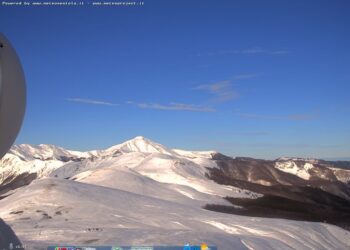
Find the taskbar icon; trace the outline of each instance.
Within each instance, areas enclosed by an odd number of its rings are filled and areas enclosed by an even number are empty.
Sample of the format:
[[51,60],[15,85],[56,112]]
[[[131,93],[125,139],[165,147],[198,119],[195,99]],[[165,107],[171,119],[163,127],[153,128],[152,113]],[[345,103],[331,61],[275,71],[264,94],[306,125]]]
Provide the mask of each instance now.
[[207,244],[203,243],[200,246],[187,244],[184,245],[183,250],[212,250],[212,248],[210,248]]

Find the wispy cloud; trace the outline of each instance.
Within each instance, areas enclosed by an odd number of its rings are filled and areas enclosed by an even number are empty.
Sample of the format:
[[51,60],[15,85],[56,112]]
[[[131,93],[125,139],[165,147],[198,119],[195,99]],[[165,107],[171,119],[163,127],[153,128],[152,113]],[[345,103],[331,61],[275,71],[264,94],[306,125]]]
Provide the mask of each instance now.
[[164,105],[165,104],[151,103],[137,103],[129,101],[127,103],[129,104],[133,104],[140,108],[145,109],[167,110],[172,111],[183,111],[202,112],[214,112],[217,111],[213,108],[209,107],[205,107],[192,104],[172,103]]
[[79,98],[68,98],[65,100],[72,102],[87,104],[96,105],[114,106],[119,106],[119,104],[109,102],[98,100],[89,99]]
[[250,48],[252,49],[247,49],[239,51],[238,52],[238,53],[247,54],[273,54],[280,55],[289,53],[289,51],[285,50],[270,50],[258,48]]
[[222,81],[211,84],[206,84],[197,86],[192,89],[196,90],[200,90],[205,91],[211,94],[215,97],[214,101],[219,102],[225,102],[236,98],[239,96],[237,92],[233,89],[231,80],[224,80],[226,81]]
[[239,54],[245,54],[249,55],[260,54],[281,55],[287,54],[290,52],[287,50],[281,50],[263,49],[258,47],[254,47],[252,48],[237,50],[232,49],[226,50],[220,50],[211,52],[203,53],[198,53],[197,56],[218,56],[222,55]]
[[240,117],[248,119],[252,119],[271,120],[280,120],[299,121],[308,121],[317,119],[318,116],[314,114],[297,114],[282,116],[261,115],[257,114],[243,113],[241,113],[237,115],[241,116]]
[[255,78],[259,75],[257,74],[239,74],[241,75],[236,75],[232,78],[235,80],[242,80]]

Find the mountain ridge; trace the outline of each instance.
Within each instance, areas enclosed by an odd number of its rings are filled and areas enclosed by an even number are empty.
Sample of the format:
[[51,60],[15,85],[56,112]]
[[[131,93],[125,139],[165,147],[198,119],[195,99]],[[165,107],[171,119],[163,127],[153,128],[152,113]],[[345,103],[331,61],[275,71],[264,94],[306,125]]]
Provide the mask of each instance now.
[[[346,185],[350,180],[350,172],[346,167],[345,163],[341,162],[339,167],[336,163],[315,159],[306,159],[300,158],[282,157],[275,160],[260,160],[252,158],[242,157],[231,158],[215,151],[190,151],[179,149],[170,149],[141,135],[124,142],[101,150],[94,150],[82,152],[66,149],[58,146],[46,144],[32,145],[27,144],[15,145],[11,149],[0,162],[1,166],[0,171],[0,185],[4,183],[5,178],[9,181],[17,175],[34,173],[39,177],[48,176],[59,169],[72,172],[69,168],[75,169],[77,165],[86,166],[86,170],[90,168],[94,161],[109,158],[116,158],[121,155],[125,156],[129,154],[137,158],[152,155],[152,158],[158,156],[158,162],[166,163],[166,158],[180,159],[180,161],[191,162],[197,166],[206,166],[200,170],[202,173],[206,172],[208,167],[213,168],[217,167],[217,160],[224,159],[234,159],[240,162],[246,162],[242,165],[247,165],[247,168],[256,161],[260,164],[271,164],[270,169],[277,173],[285,172],[301,179],[307,179],[314,178],[344,182]],[[269,186],[268,182],[263,178],[260,183],[264,183]],[[297,179],[293,182],[299,182],[302,180]],[[193,169],[198,172],[199,167]],[[153,165],[159,164],[153,161]],[[146,168],[144,172],[150,171]],[[134,160],[128,159],[129,162]],[[65,176],[65,178],[73,176]]]

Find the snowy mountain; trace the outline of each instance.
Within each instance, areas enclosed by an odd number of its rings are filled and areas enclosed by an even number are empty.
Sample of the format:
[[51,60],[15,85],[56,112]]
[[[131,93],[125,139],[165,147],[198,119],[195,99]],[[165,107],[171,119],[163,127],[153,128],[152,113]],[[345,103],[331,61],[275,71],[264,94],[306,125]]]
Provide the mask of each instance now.
[[[147,177],[158,182],[184,186],[186,186],[202,193],[223,196],[230,194],[236,190],[232,187],[225,187],[207,179],[205,175],[207,172],[206,168],[211,168],[216,167],[215,161],[212,161],[210,153],[191,152],[169,149],[148,139],[138,136],[133,139],[118,145],[113,146],[104,150],[100,150],[85,152],[70,151],[62,148],[49,145],[42,145],[36,146],[24,145],[14,146],[8,154],[1,160],[0,179],[0,184],[5,184],[17,178],[27,174],[36,174],[37,178],[52,177],[77,180],[83,182],[92,181],[97,182],[97,174],[100,179],[109,178],[115,173],[117,178],[121,173],[127,173],[135,176],[137,174],[143,178]],[[243,192],[237,188],[237,196],[243,196]],[[105,183],[104,181],[104,185],[115,185],[113,182]],[[257,194],[249,193],[250,196],[257,196]]]
[[[0,162],[0,217],[11,226],[27,249],[42,249],[46,246],[61,243],[93,245],[130,245],[134,244],[177,245],[189,242],[197,244],[204,242],[216,245],[221,249],[251,249],[301,249],[305,248],[320,249],[346,249],[350,247],[349,232],[338,227],[322,223],[252,217],[257,211],[252,211],[248,201],[261,205],[261,201],[283,199],[292,207],[301,202],[304,207],[321,205],[346,219],[350,212],[342,207],[348,205],[349,190],[348,181],[348,171],[335,166],[301,159],[279,159],[275,161],[266,161],[247,158],[231,158],[214,151],[197,152],[178,149],[171,149],[143,137],[139,136],[133,139],[106,149],[86,152],[71,151],[52,145],[15,145]],[[261,210],[274,214],[280,214],[275,218],[322,221],[317,217],[310,219],[306,210],[298,214],[283,210],[284,215],[271,204]],[[328,213],[329,218],[333,218],[334,213]],[[337,221],[329,221],[338,226]],[[263,213],[262,217],[271,217]]]
[[282,158],[275,160],[263,160],[241,157],[233,158],[217,153],[212,158],[219,167],[214,169],[209,170],[210,173],[219,172],[226,177],[231,177],[238,181],[244,181],[248,183],[253,183],[268,187],[269,186],[281,185],[288,186],[307,186],[317,188],[346,199],[350,201],[350,170],[339,168],[330,162],[325,163],[319,160]]
[[335,163],[314,159],[287,158],[285,156],[284,158],[280,158],[275,162],[275,167],[284,172],[290,173],[296,175],[302,179],[309,180],[310,178],[317,179],[317,178],[322,179],[336,181],[340,181],[344,183],[350,183],[350,170],[342,169],[338,167]]

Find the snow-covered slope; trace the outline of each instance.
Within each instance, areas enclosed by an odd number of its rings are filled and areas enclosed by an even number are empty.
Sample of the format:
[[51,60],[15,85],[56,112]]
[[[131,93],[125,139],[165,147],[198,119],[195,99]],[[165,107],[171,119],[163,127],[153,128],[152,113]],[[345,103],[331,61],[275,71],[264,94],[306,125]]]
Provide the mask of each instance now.
[[321,179],[333,181],[339,181],[347,184],[350,180],[350,170],[336,168],[330,165],[323,161],[315,159],[310,159],[292,158],[284,157],[276,160],[275,164],[275,168],[279,169],[281,171],[295,175],[305,180],[309,180],[310,178],[317,179]]
[[174,202],[136,194],[116,189],[80,183],[70,180],[60,180],[56,178],[47,178],[35,181],[30,185],[22,188],[13,195],[0,201],[0,215],[14,230],[22,241],[27,245],[28,249],[42,249],[46,246],[65,242],[70,244],[107,245],[179,245],[189,242],[196,244],[205,243],[217,245],[219,250],[246,249],[350,249],[350,233],[335,226],[320,223],[300,222],[277,219],[252,218],[212,212],[193,205]]
[[[211,160],[210,152],[193,152],[181,150],[171,150],[162,145],[140,136],[120,144],[113,146],[104,150],[85,152],[72,151],[50,145],[44,145],[34,146],[26,145],[14,146],[9,153],[1,161],[2,168],[0,168],[0,182],[24,173],[35,173],[41,178],[49,176],[59,178],[67,179],[71,178],[86,183],[103,183],[103,186],[112,187],[121,186],[117,184],[121,174],[125,177],[126,169],[133,169],[128,172],[129,176],[141,176],[145,178],[154,180],[153,184],[157,182],[177,185],[175,190],[183,196],[194,197],[201,196],[193,193],[199,192],[203,195],[207,194],[221,196],[233,195],[237,197],[258,197],[259,195],[251,192],[228,186],[219,185],[205,177],[208,168],[216,167],[215,161]],[[183,186],[187,186],[190,191],[185,191]],[[139,181],[144,184],[145,179],[137,179]],[[140,184],[131,182],[129,186]]]
[[82,152],[66,150],[66,149],[52,145],[47,145],[41,144],[36,146],[24,144],[13,146],[10,150],[0,161],[0,186],[6,179],[10,180],[19,175],[26,173],[33,173],[37,174],[39,178],[42,177],[47,176],[53,171],[69,162],[81,161],[83,159],[92,157],[94,155],[89,152]]
[[50,160],[54,159],[59,160],[64,160],[64,157],[69,158],[85,158],[91,156],[91,153],[87,152],[83,152],[67,150],[58,146],[41,144],[36,146],[32,145],[24,144],[16,145],[11,148],[9,154],[15,155],[23,159],[28,160],[38,159],[43,160]]
[[331,169],[338,180],[344,183],[350,183],[350,170],[342,169],[331,167],[329,168]]
[[310,163],[306,163],[301,167],[300,167],[293,161],[289,161],[281,162],[277,161],[275,165],[276,168],[284,172],[296,175],[301,178],[307,180],[309,180],[310,176],[310,173],[307,171],[312,168],[313,168],[313,165]]
[[[301,249],[305,248],[318,249],[345,249],[350,248],[349,233],[335,226],[319,223],[298,222],[279,219],[265,219],[245,217],[208,211],[201,208],[206,204],[232,205],[222,197],[250,198],[254,199],[262,196],[257,193],[227,185],[221,185],[208,178],[208,169],[220,169],[213,157],[217,152],[211,151],[199,152],[168,148],[143,137],[138,137],[103,150],[84,152],[72,151],[50,145],[24,145],[14,146],[11,150],[0,162],[0,184],[6,185],[13,180],[17,180],[24,174],[33,173],[38,178],[27,186],[23,186],[3,195],[10,195],[0,201],[0,217],[10,224],[21,240],[31,249],[42,249],[48,245],[63,243],[93,245],[107,244],[130,245],[134,244],[177,245],[189,242],[198,244],[204,241],[210,244],[218,245],[219,249],[257,249]],[[280,160],[282,165],[270,166],[276,171],[275,167],[305,179],[312,178],[314,165],[300,169],[300,164],[284,164],[290,159]]]

